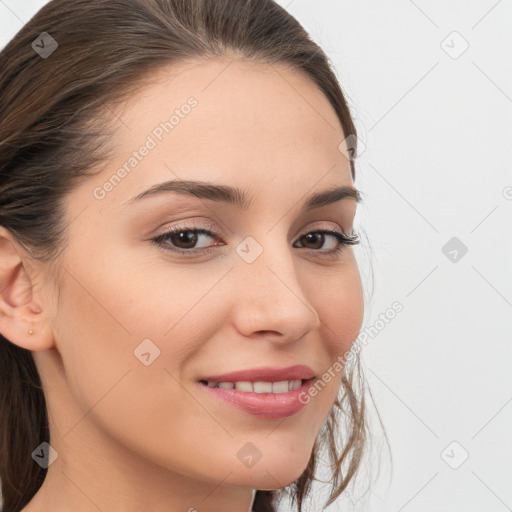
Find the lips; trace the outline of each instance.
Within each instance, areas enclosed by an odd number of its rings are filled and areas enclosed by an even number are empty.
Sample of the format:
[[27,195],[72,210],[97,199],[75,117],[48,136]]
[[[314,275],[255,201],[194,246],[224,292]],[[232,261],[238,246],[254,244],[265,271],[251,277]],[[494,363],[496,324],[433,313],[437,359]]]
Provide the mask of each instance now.
[[[295,414],[305,407],[308,402],[300,398],[305,396],[314,379],[314,373],[310,367],[303,365],[297,365],[284,368],[261,367],[222,374],[204,376],[198,381],[202,393],[206,393],[211,397],[251,415],[263,419],[273,419],[284,418]],[[288,385],[288,390],[284,389]]]
[[313,371],[310,367],[303,365],[297,365],[282,368],[270,367],[261,367],[245,370],[241,370],[223,374],[207,375],[199,378],[200,381],[213,382],[234,382],[249,381],[253,382],[257,381],[274,382],[297,380],[307,380],[312,379],[315,375]]
[[260,393],[239,391],[235,389],[228,389],[214,388],[199,384],[200,393],[205,393],[209,396],[241,411],[251,416],[263,419],[278,419],[293,416],[307,406],[310,400],[304,400],[308,395],[309,388],[312,384],[313,380],[302,381],[301,386],[297,389],[283,393]]

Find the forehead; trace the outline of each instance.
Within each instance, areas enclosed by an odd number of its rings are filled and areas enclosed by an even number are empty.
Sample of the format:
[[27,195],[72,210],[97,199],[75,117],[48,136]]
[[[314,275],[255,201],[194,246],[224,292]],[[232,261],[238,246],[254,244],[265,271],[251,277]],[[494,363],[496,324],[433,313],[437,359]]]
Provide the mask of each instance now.
[[306,76],[285,66],[235,60],[201,60],[182,63],[162,68],[148,77],[144,84],[117,112],[114,161],[109,169],[120,167],[142,146],[151,148],[137,164],[137,172],[132,171],[117,190],[131,194],[158,181],[171,178],[194,179],[236,184],[241,187],[261,186],[270,183],[273,187],[289,186],[291,180],[298,187],[309,189],[325,178],[319,185],[351,184],[350,163],[338,148],[345,137],[339,120],[331,104],[319,88]]

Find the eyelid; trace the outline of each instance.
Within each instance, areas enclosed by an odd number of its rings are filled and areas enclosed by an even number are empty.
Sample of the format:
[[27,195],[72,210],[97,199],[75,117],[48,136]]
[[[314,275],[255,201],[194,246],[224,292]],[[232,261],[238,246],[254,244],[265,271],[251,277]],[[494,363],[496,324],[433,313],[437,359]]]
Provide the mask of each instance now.
[[322,231],[323,230],[329,231],[330,230],[334,230],[343,234],[347,235],[350,233],[346,233],[339,223],[334,223],[335,224],[334,228],[332,225],[325,225],[325,221],[317,221],[312,223],[312,225],[308,225],[308,227],[299,231],[297,235],[299,237],[312,231],[318,230]]
[[196,225],[192,219],[187,221],[182,221],[167,227],[160,230],[154,235],[151,238],[157,237],[179,229],[186,230],[206,230],[211,231],[214,236],[220,236],[217,229],[217,225],[213,223],[208,224]]
[[[179,229],[196,231],[194,230],[207,230],[212,232],[211,234],[217,237],[222,236],[218,232],[217,225],[213,223],[200,225],[196,225],[193,220],[189,220],[185,221],[182,221],[169,227],[161,229],[154,235],[150,238],[155,238],[169,233]],[[330,230],[338,232],[346,236],[350,236],[354,231],[354,226],[346,233],[343,228],[338,225],[334,229],[330,226],[321,225],[319,226],[315,224],[311,228],[311,226],[304,230],[300,230],[295,236],[299,238],[313,231],[317,230],[321,231],[323,230],[328,231]]]
[[169,248],[169,244],[165,244],[163,241],[167,235],[170,235],[184,231],[192,231],[201,234],[205,234],[212,238],[218,238],[221,236],[217,231],[215,224],[203,225],[196,226],[192,220],[179,223],[162,230],[157,234],[150,238],[151,243],[173,254],[180,256],[191,256],[206,255],[212,252],[217,248],[227,244],[219,244],[213,245],[203,248],[184,249],[174,248]]

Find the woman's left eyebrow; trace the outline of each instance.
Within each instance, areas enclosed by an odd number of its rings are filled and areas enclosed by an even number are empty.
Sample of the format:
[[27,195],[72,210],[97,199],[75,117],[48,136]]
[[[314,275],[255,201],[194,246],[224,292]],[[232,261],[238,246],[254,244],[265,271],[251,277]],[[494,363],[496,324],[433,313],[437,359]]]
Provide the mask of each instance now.
[[[246,210],[250,207],[251,201],[246,191],[239,188],[227,185],[215,184],[203,181],[187,180],[172,180],[164,182],[153,185],[153,186],[122,204],[130,204],[148,197],[153,197],[165,193],[178,193],[212,201],[221,202],[233,205],[239,209]],[[304,213],[313,209],[328,205],[347,198],[353,199],[358,203],[362,203],[362,199],[358,190],[354,187],[345,185],[331,188],[309,195],[304,202],[300,213]]]

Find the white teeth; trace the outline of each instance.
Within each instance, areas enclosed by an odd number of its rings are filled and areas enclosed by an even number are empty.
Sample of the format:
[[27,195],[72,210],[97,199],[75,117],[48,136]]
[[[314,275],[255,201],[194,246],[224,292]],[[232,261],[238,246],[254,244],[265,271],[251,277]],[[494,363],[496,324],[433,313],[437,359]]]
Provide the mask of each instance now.
[[253,386],[251,382],[236,382],[235,385],[235,389],[240,391],[251,392],[253,391]]
[[302,384],[302,381],[300,380],[292,380],[294,381],[289,381],[289,390],[295,390],[300,388]]
[[274,382],[272,385],[272,392],[275,393],[284,393],[289,391],[289,381],[282,381],[278,382]]
[[219,382],[207,381],[207,387],[218,387],[222,389],[235,389],[244,392],[269,393],[284,393],[301,388],[302,382],[300,379],[295,380],[275,382],[256,381],[256,382],[243,381],[232,383],[234,382]]
[[271,393],[272,391],[272,383],[268,382],[267,382],[258,381],[253,383],[254,392],[259,393]]

